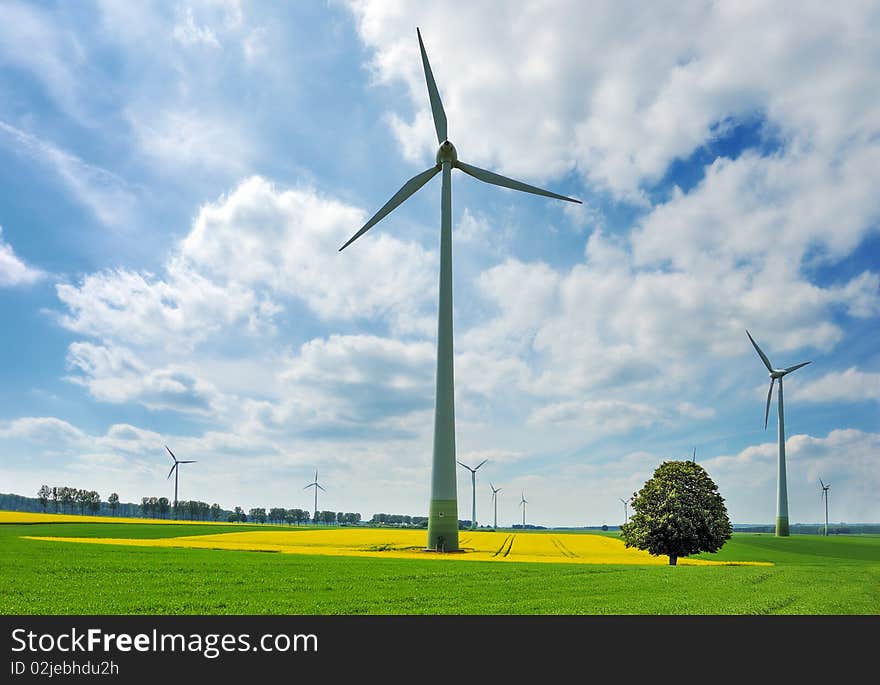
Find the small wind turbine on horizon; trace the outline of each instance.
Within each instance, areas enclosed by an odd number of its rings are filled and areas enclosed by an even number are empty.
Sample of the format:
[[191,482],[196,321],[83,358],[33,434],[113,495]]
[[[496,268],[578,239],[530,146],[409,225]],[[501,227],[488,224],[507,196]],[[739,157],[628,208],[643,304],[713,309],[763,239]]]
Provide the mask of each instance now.
[[824,500],[825,508],[825,522],[824,535],[827,536],[828,534],[828,489],[830,488],[830,484],[824,484],[820,477],[820,483],[822,490],[822,496]]
[[175,516],[177,512],[178,502],[178,488],[179,464],[194,463],[198,462],[191,460],[178,460],[174,454],[166,444],[165,449],[167,450],[174,462],[174,463],[167,477],[169,480],[173,472],[175,477],[174,504]]
[[436,381],[431,490],[429,513],[427,550],[458,551],[458,513],[457,509],[454,404],[452,273],[452,198],[451,171],[455,168],[483,182],[538,195],[581,204],[578,200],[535,187],[459,161],[456,149],[448,138],[446,115],[418,27],[417,33],[434,126],[439,146],[433,166],[408,180],[340,249],[341,252],[416,192],[437,174],[442,172],[441,200],[440,263]]
[[521,495],[521,500],[519,504],[522,508],[522,524],[524,529],[526,523],[526,507],[527,501],[524,497],[524,491]]
[[627,501],[621,498],[619,498],[622,503],[623,503],[625,515],[625,523],[628,523],[628,505]]
[[321,486],[318,482],[318,473],[316,469],[315,477],[314,481],[310,483],[303,488],[304,490],[313,487],[315,488],[314,495],[314,509],[313,522],[316,522],[318,509],[317,508],[317,502],[318,488],[326,492],[325,488]]
[[492,490],[492,496],[494,511],[493,530],[497,530],[497,493],[503,489],[501,488],[495,488],[493,484],[490,481],[490,487]]
[[460,461],[457,461],[457,463],[471,472],[472,480],[472,509],[471,530],[475,529],[477,525],[476,518],[475,503],[476,499],[475,494],[475,476],[478,469],[489,460],[485,459],[479,464],[474,469]]
[[778,398],[778,478],[776,523],[775,536],[789,536],[789,525],[785,453],[784,408],[783,397],[783,376],[811,363],[810,361],[804,362],[782,369],[775,369],[767,357],[747,330],[747,335],[770,375],[770,382],[765,411],[765,431],[768,424],[769,411],[774,384],[778,379],[779,383]]

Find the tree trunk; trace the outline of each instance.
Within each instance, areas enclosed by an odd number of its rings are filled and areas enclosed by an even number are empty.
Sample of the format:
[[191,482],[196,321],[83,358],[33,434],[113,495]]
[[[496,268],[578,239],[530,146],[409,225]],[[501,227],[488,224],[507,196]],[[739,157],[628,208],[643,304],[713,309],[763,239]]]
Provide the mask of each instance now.
[[677,565],[677,558],[679,558],[675,555],[669,555],[669,565]]

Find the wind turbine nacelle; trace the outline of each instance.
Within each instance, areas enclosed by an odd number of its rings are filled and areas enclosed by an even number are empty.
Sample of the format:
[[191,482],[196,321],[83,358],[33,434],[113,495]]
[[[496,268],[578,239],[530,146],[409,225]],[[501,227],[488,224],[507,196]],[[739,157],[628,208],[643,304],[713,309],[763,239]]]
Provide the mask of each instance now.
[[448,162],[453,163],[457,161],[457,151],[453,144],[447,139],[440,146],[437,153],[436,160],[437,164],[441,164],[444,162]]
[[782,370],[775,370],[769,374],[772,379],[781,379],[785,374],[786,376],[786,371]]

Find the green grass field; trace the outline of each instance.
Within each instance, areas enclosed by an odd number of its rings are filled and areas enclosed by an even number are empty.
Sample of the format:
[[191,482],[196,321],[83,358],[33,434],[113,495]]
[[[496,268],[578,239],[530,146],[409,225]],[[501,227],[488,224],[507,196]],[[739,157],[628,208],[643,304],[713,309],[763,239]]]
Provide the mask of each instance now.
[[880,615],[880,536],[798,536],[779,538],[764,534],[736,534],[719,553],[704,558],[772,562],[775,566],[635,566],[514,563],[338,557],[194,549],[109,546],[21,539],[24,535],[43,536],[153,538],[248,530],[247,526],[79,523],[0,524],[0,611],[4,614],[525,614],[765,614]]

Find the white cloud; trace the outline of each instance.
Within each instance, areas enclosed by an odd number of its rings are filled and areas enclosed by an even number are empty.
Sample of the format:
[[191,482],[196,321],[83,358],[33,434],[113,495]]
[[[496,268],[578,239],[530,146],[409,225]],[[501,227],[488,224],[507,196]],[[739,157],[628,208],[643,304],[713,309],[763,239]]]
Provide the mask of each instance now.
[[435,362],[434,346],[425,342],[408,343],[372,336],[347,336],[333,335],[326,339],[314,339],[304,344],[297,355],[289,360],[281,374],[281,379],[285,386],[285,398],[274,414],[274,421],[281,424],[292,423],[297,431],[342,435],[347,432],[365,433],[384,440],[411,436],[431,423],[424,420],[433,407],[433,378]]
[[78,284],[58,284],[56,288],[58,297],[70,311],[60,317],[62,325],[74,332],[106,340],[117,340],[134,344],[190,348],[216,332],[243,320],[263,320],[264,309],[270,320],[275,311],[271,306],[263,307],[260,299],[253,291],[233,283],[220,285],[209,280],[190,269],[176,268],[168,272],[167,281],[150,274],[119,269],[86,275]]
[[413,27],[421,27],[450,124],[450,133],[465,161],[498,165],[502,171],[536,179],[554,177],[576,167],[590,183],[632,200],[643,198],[642,187],[660,179],[674,159],[685,158],[733,122],[761,115],[794,148],[815,148],[826,161],[842,146],[875,140],[879,104],[868,94],[880,90],[880,79],[872,46],[878,20],[869,3],[849,4],[844,11],[818,2],[802,3],[796,17],[785,8],[772,5],[654,3],[635,12],[619,3],[539,2],[505,4],[504,8],[482,3],[456,3],[455,11],[414,2],[394,3],[370,0],[350,3],[362,39],[374,52],[371,65],[377,80],[386,84],[402,78],[407,84],[417,114],[409,122],[393,114],[393,128],[410,156],[423,158],[434,152],[427,97]]
[[[880,434],[850,429],[837,429],[822,437],[795,435],[786,439],[786,457],[790,521],[795,522],[817,522],[825,519],[819,498],[819,478],[833,485],[830,521],[877,521],[880,515],[875,494],[880,486]],[[718,485],[733,519],[740,523],[772,523],[775,519],[777,446],[774,441],[746,448],[735,455],[699,459]]]
[[529,421],[535,424],[542,424],[554,427],[558,426],[573,427],[595,433],[607,434],[612,433],[626,433],[638,428],[646,428],[661,420],[662,416],[659,410],[651,405],[611,400],[599,401],[575,401],[556,403],[542,407],[531,414]]
[[11,246],[2,239],[2,226],[0,226],[0,287],[6,287],[32,284],[40,280],[45,276],[43,272],[27,265],[15,254]]
[[325,319],[387,318],[399,331],[423,330],[430,324],[419,318],[421,309],[430,300],[436,267],[434,255],[414,243],[400,241],[379,230],[364,236],[342,253],[337,250],[367,218],[363,211],[305,189],[279,189],[265,179],[253,177],[241,183],[228,197],[202,207],[190,233],[180,244],[180,260],[216,280],[244,284],[248,287],[265,286],[277,294],[302,298],[313,312]]
[[33,5],[10,0],[0,5],[0,25],[7,28],[0,33],[0,64],[6,64],[28,71],[39,81],[49,94],[64,106],[70,113],[81,116],[77,87],[77,71],[83,61],[83,50],[75,35],[56,26],[51,14]]
[[211,48],[220,48],[221,44],[213,30],[208,26],[198,24],[195,18],[192,7],[186,7],[184,15],[174,27],[172,33],[173,38],[177,41],[186,46],[205,46]]
[[130,219],[136,203],[136,196],[127,182],[106,169],[87,163],[75,155],[27,132],[0,120],[0,141],[12,144],[14,150],[25,154],[52,169],[76,200],[88,208],[104,224],[113,227],[121,227]]
[[91,396],[100,401],[115,403],[137,401],[151,409],[168,409],[207,415],[220,409],[216,390],[213,385],[199,378],[183,365],[172,364],[158,369],[151,369],[130,350],[122,347],[107,347],[80,342],[70,344],[67,358],[68,366],[80,373],[67,379],[87,388]]
[[150,106],[146,102],[127,108],[126,115],[136,143],[142,155],[160,164],[165,174],[169,170],[185,170],[195,168],[214,174],[220,171],[231,173],[240,173],[248,167],[254,156],[253,143],[243,123],[237,120],[234,112],[225,112],[218,116],[210,107],[188,106],[162,102],[160,107]]
[[66,421],[53,417],[24,417],[0,423],[0,438],[26,439],[32,440],[56,447],[65,447],[82,444],[87,436],[83,431]]
[[830,372],[815,381],[797,384],[789,392],[794,399],[820,403],[840,402],[845,403],[869,400],[880,401],[880,373],[862,371],[855,367],[851,367],[843,371]]

